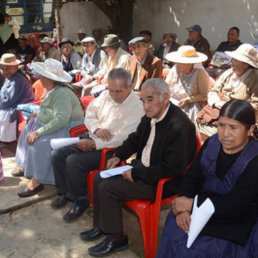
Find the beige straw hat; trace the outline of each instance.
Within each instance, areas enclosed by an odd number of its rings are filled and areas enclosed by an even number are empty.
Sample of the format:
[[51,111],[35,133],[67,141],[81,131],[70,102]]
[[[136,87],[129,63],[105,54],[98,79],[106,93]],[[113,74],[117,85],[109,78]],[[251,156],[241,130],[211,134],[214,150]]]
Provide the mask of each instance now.
[[237,60],[248,64],[252,66],[253,67],[258,68],[258,51],[250,44],[245,43],[241,45],[234,51],[225,51],[226,54],[232,58]]
[[167,54],[165,57],[168,61],[176,63],[182,63],[189,64],[200,63],[205,61],[209,58],[204,54],[196,51],[196,50],[193,46],[187,45],[186,45],[178,48],[178,50]]
[[4,65],[13,66],[19,65],[21,62],[20,60],[16,59],[16,56],[14,54],[10,53],[5,53],[7,54],[3,54],[0,60],[0,65]]

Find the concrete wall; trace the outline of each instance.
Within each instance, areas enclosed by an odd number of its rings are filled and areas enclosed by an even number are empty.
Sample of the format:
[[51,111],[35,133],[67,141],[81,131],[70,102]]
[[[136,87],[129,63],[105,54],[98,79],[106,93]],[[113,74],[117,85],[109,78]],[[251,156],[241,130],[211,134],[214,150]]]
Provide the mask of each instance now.
[[185,28],[198,23],[202,28],[203,32],[203,36],[207,38],[211,45],[212,50],[216,48],[220,42],[226,40],[227,32],[230,27],[235,26],[240,27],[240,40],[243,42],[247,42],[252,44],[257,41],[252,34],[258,27],[258,0],[137,0],[136,2],[134,16],[134,35],[137,35],[139,31],[146,28],[151,30],[153,34],[153,41],[156,46],[161,41],[163,32],[170,31],[177,33],[179,43],[183,44],[188,36],[188,32]]
[[[136,0],[134,15],[133,36],[138,35],[139,31],[143,29],[148,29],[152,31],[153,35],[153,43],[157,46],[161,43],[163,31],[171,31],[177,33],[178,37],[178,42],[182,45],[188,36],[188,32],[185,28],[198,23],[203,29],[203,35],[209,40],[212,50],[216,48],[220,42],[226,40],[227,32],[230,27],[237,26],[240,28],[240,38],[242,42],[255,43],[256,41],[252,34],[258,27],[258,12],[258,0]],[[100,27],[105,30],[110,26],[110,22],[106,16],[91,2],[73,2],[64,4],[61,13],[63,35],[70,37],[73,41],[76,37],[76,33],[79,27],[84,28],[87,33],[90,33],[91,29],[96,27]]]
[[97,28],[101,28],[107,30],[108,26],[111,26],[109,20],[100,9],[98,9],[94,3],[90,2],[72,2],[64,4],[60,11],[61,23],[62,31],[64,37],[68,37],[72,40],[77,40],[77,31],[82,28],[88,35],[92,35],[91,34],[92,29]]

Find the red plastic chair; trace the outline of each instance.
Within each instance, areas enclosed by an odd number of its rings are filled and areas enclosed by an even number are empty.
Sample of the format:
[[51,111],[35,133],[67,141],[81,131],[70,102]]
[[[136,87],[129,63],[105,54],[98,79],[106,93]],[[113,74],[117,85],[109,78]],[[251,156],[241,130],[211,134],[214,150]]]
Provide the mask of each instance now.
[[83,77],[79,71],[78,73],[76,73],[75,77],[75,81],[78,82],[80,82],[81,81]]
[[[106,167],[106,156],[108,152],[117,149],[115,148],[106,148],[102,150],[100,162],[99,169],[90,171],[87,175],[86,177],[88,186],[88,189],[92,204],[93,207],[94,205],[93,192],[94,178],[97,172],[98,173],[100,170],[104,170]],[[70,137],[76,137],[81,134],[87,132],[88,130],[85,125],[80,125],[76,127],[71,129],[70,128],[69,135],[70,133]],[[125,165],[125,162],[122,162],[121,165]]]
[[95,175],[102,170],[106,169],[106,156],[108,152],[117,149],[115,148],[106,148],[102,150],[100,162],[99,169],[90,171],[87,175],[86,177],[88,186],[88,190],[90,195],[92,206],[94,207],[93,191],[94,181]]
[[[32,86],[33,92],[35,97],[35,101],[32,101],[25,104],[33,104],[40,105],[46,94],[46,90],[42,85],[41,81],[39,80],[38,80],[34,82]],[[19,111],[18,120],[18,124],[17,128],[18,132],[18,136],[19,136],[23,128],[25,127],[26,123],[26,122],[23,116],[22,111]]]
[[46,94],[46,90],[43,86],[40,80],[38,80],[34,82],[32,86],[33,91],[35,98],[35,100],[43,100]]
[[80,97],[80,99],[82,103],[84,108],[84,112],[86,112],[86,110],[90,102],[94,100],[94,97],[92,96],[83,96],[85,97]]
[[[69,132],[70,137],[76,137],[81,134],[87,132],[88,130],[84,124],[80,124],[82,125],[79,125],[70,129]],[[84,108],[84,112],[86,113],[87,108],[89,104],[93,99],[94,101],[94,97],[90,96],[85,96],[80,98],[83,106]]]
[[[165,182],[175,179],[173,178],[160,179],[158,183],[156,195],[155,200],[153,203],[149,200],[139,199],[127,202],[123,202],[125,205],[136,212],[139,218],[140,222],[143,240],[145,253],[145,258],[150,258],[155,257],[157,246],[158,229],[160,212],[160,208],[170,203],[179,196],[178,195],[174,195],[164,199],[162,199],[163,187]],[[100,165],[99,169],[91,171],[87,174],[87,180],[88,188],[93,207],[94,206],[93,195],[94,176],[101,170],[106,169],[106,156],[107,152],[117,148],[108,148],[102,150]],[[197,142],[196,155],[201,147],[201,142],[198,136],[196,136]],[[123,161],[121,165],[125,165],[125,161]],[[82,130],[78,133],[83,133],[84,131]],[[190,165],[188,165],[186,169],[187,170]]]
[[[172,178],[160,179],[158,183],[156,195],[155,200],[153,203],[149,200],[139,199],[122,203],[137,213],[140,222],[145,253],[145,258],[151,258],[155,257],[157,249],[158,231],[159,220],[160,214],[160,208],[170,203],[179,196],[177,194],[164,199],[162,199],[163,189],[164,183],[174,179],[174,177]],[[200,138],[196,136],[197,140],[197,144],[196,153],[197,154],[201,146]],[[187,170],[190,165],[188,165],[185,171]]]

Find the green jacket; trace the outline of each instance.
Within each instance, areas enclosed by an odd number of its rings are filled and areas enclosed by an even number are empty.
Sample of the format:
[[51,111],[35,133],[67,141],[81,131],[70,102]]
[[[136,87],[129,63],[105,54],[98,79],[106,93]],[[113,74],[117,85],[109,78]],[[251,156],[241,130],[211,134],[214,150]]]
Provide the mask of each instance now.
[[37,132],[40,137],[44,135],[50,134],[61,129],[66,127],[70,121],[79,120],[84,118],[84,114],[79,100],[75,94],[71,90],[66,87],[61,86],[57,86],[54,91],[49,94],[43,101],[39,112],[37,118],[38,123],[42,126]]

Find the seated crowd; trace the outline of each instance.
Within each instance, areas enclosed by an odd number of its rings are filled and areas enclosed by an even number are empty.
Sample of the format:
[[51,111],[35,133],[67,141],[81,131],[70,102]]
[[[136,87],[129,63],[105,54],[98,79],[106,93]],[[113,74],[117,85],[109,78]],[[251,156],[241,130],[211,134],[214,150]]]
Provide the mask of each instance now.
[[[182,47],[176,42],[176,33],[164,32],[161,46],[156,49],[151,41],[152,33],[148,30],[143,30],[126,45],[115,29],[104,37],[100,28],[93,29],[90,37],[82,30],[78,30],[78,40],[74,42],[64,37],[59,44],[44,34],[30,45],[25,37],[19,37],[18,46],[13,53],[4,53],[0,60],[1,71],[0,84],[0,142],[8,143],[16,140],[19,121],[21,104],[29,103],[33,107],[18,140],[15,160],[18,165],[12,176],[24,176],[30,179],[27,187],[17,194],[21,199],[34,196],[44,189],[44,184],[56,184],[58,197],[51,203],[52,209],[60,209],[73,202],[62,218],[64,222],[74,222],[91,206],[90,193],[93,194],[93,227],[79,234],[82,241],[92,241],[106,235],[100,243],[88,249],[89,256],[103,257],[128,248],[128,239],[123,229],[122,212],[122,202],[143,199],[154,201],[159,179],[174,178],[164,184],[163,198],[177,194],[179,195],[172,203],[172,210],[168,214],[157,257],[258,257],[258,179],[256,171],[258,167],[258,117],[258,52],[253,46],[239,41],[239,28],[233,27],[228,30],[227,41],[220,43],[215,51],[225,53],[231,62],[221,66],[222,74],[216,78],[210,77],[207,67],[211,65],[210,43],[202,34],[202,28],[196,24],[187,28],[189,36]],[[199,207],[208,197],[215,208],[214,213],[190,248],[186,247],[188,233],[191,228],[191,217],[195,197]],[[95,175],[92,193],[85,177],[90,171],[99,169],[102,149],[113,148],[107,152],[106,168],[110,169],[130,161],[131,167],[118,176],[103,178],[99,172]],[[78,143],[52,150],[51,139],[69,137],[70,128],[84,128]],[[32,84],[36,81],[46,90],[45,97],[34,103],[35,97]],[[198,154],[196,152],[199,140],[203,144]],[[0,181],[4,179],[0,169]],[[85,99],[91,103],[83,105]]]

